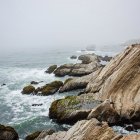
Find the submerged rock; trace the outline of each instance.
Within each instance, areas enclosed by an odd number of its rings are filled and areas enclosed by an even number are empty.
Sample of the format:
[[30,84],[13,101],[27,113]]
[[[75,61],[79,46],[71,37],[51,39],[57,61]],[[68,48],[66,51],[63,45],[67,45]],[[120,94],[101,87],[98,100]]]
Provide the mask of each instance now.
[[82,94],[84,95],[76,96],[69,96],[63,99],[61,99],[57,100],[52,103],[50,108],[49,111],[49,117],[52,119],[56,119],[57,121],[58,122],[63,123],[72,124],[78,121],[79,120],[86,119],[92,108],[95,107],[101,103],[102,102],[97,101],[93,99],[91,94]]
[[53,65],[49,67],[45,72],[50,74],[54,72],[54,71],[57,67],[57,65]]
[[7,84],[4,83],[0,86],[5,86]]
[[19,139],[17,132],[14,130],[15,129],[9,126],[0,125],[0,140],[19,140]]
[[32,84],[36,85],[39,84],[39,82],[33,81],[31,81],[31,85]]
[[24,87],[22,93],[23,94],[30,94],[34,92],[35,91],[35,87],[31,85],[27,85],[29,86]]
[[69,58],[73,59],[77,59],[77,57],[78,56],[74,55]]

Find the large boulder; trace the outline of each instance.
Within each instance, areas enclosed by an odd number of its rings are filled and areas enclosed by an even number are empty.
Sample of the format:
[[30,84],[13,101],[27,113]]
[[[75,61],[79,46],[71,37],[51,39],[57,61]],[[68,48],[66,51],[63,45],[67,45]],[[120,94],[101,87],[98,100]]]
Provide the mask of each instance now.
[[119,140],[124,136],[116,134],[113,130],[113,129],[109,127],[107,123],[103,122],[104,123],[100,123],[98,120],[94,119],[90,119],[92,120],[83,120],[78,122],[71,128],[66,132],[67,131],[63,131],[55,133],[54,133],[51,135],[47,136],[43,139],[41,140]]
[[19,139],[17,132],[14,130],[15,129],[9,126],[0,125],[0,140],[19,140]]
[[54,73],[57,76],[61,77],[66,75],[73,76],[82,76],[87,75],[95,71],[101,66],[100,61],[98,58],[98,56],[94,54],[87,54],[89,55],[85,55],[79,56],[79,59],[82,60],[82,63],[72,64],[66,64],[62,65],[55,70]]
[[76,96],[69,96],[63,99],[61,99],[57,100],[52,103],[50,108],[49,111],[49,117],[52,119],[56,119],[57,121],[58,122],[63,123],[72,124],[78,121],[79,120],[86,119],[91,110],[91,109],[95,107],[101,103],[100,101],[97,101],[92,98],[92,94],[82,94],[84,95]]
[[63,87],[63,82],[59,81],[54,81],[50,83],[45,85],[46,86],[40,87],[42,88],[37,88],[35,91],[35,92],[37,95],[41,95],[46,96],[51,95],[57,92],[62,85]]
[[45,72],[50,74],[54,72],[53,71],[57,68],[57,65],[53,65],[49,67]]
[[60,88],[59,92],[65,92],[73,90],[86,88],[87,84],[91,81],[95,79],[97,77],[101,70],[101,68],[98,69],[98,70],[88,75],[80,77],[74,78],[70,78],[65,81],[63,86]]
[[130,120],[140,121],[140,70],[140,45],[132,45],[111,60],[102,70],[96,78],[88,83],[86,90],[87,93],[93,93],[94,98],[97,100],[106,101],[104,100],[109,99],[114,104],[114,108],[121,117],[121,118],[125,119]]
[[22,91],[22,94],[30,94],[34,92],[35,91],[35,87],[31,85],[27,85],[29,86],[24,87]]
[[88,116],[87,119],[95,118],[99,120],[99,121],[103,121],[107,122],[112,125],[117,124],[119,122],[120,118],[118,114],[114,108],[113,109],[113,104],[111,104],[109,100],[107,100],[105,101],[95,108],[93,109],[92,110]]

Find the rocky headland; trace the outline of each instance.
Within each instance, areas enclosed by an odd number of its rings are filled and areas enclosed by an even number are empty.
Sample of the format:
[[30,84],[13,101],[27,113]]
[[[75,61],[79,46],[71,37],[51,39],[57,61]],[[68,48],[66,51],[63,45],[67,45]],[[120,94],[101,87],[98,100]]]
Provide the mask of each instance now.
[[[51,130],[38,131],[26,137],[26,140],[140,140],[140,135],[137,131],[140,127],[140,44],[135,44],[130,46],[119,54],[112,58],[108,56],[103,57],[95,54],[88,54],[79,56],[78,59],[81,60],[81,63],[73,64],[65,64],[60,66],[54,65],[50,66],[46,72],[50,74],[50,73],[54,73],[58,77],[71,76],[63,82],[61,81],[55,81],[47,84],[41,87],[36,88],[31,84],[23,88],[22,94],[31,94],[41,96],[47,96],[52,94],[65,92],[80,89],[84,89],[79,94],[72,96],[68,96],[62,99],[57,100],[53,101],[49,109],[49,117],[54,121],[58,123],[65,124],[70,124],[71,128],[66,131],[55,132]],[[1,129],[0,134],[2,134],[3,138],[2,140],[17,140],[18,138],[17,133],[13,129],[8,129],[2,125],[0,128]],[[125,126],[125,124],[133,124],[129,131],[135,131],[135,133],[126,135],[116,132],[113,128],[113,126]],[[109,63],[104,66],[100,63],[102,61],[108,61]],[[5,139],[8,137],[4,136],[7,135],[15,138]],[[37,84],[36,82],[32,82],[32,84]],[[11,130],[12,130],[13,134],[11,134]]]

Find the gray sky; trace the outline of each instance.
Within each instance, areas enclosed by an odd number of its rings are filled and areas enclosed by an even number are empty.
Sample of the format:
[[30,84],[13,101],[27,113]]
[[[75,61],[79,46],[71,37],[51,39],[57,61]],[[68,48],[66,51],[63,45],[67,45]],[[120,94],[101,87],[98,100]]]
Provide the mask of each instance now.
[[25,48],[54,47],[76,47],[76,46],[80,47],[86,46],[92,44],[103,45],[120,43],[130,39],[140,38],[140,0],[0,0],[0,50],[9,50]]

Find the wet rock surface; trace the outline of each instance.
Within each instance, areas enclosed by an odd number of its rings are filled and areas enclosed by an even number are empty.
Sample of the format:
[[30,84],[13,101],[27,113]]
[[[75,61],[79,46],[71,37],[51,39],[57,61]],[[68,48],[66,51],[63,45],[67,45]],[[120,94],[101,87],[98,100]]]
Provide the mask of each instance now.
[[19,139],[17,132],[14,130],[15,129],[9,126],[5,126],[0,124],[0,140],[19,140]]
[[61,99],[57,100],[52,103],[50,108],[49,111],[49,116],[51,119],[55,119],[58,121],[56,122],[63,123],[72,124],[78,121],[79,120],[86,119],[91,110],[91,109],[95,107],[101,103],[100,101],[97,101],[93,99],[91,94],[82,94],[84,95],[76,96],[69,96],[63,99]]
[[45,72],[50,74],[54,72],[54,71],[57,67],[57,65],[53,65],[49,67]]

